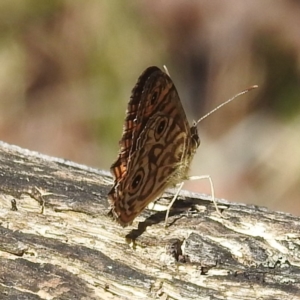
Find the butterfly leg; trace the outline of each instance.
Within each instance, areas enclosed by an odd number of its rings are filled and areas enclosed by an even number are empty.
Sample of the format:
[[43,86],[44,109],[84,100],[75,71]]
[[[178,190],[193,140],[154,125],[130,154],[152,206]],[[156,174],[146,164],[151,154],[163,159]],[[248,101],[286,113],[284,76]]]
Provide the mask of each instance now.
[[213,201],[215,208],[218,214],[222,217],[222,214],[219,209],[215,200],[215,198],[214,187],[213,182],[210,176],[211,175],[203,175],[201,176],[192,176],[187,179],[189,180],[193,180],[208,179],[210,184],[211,192],[212,201]]
[[[211,190],[211,194],[212,200],[214,204],[216,210],[218,214],[222,217],[222,214],[219,209],[215,200],[215,196],[213,182],[210,176],[208,175],[204,175],[202,176],[192,176],[187,179],[189,180],[193,180],[208,179],[210,184]],[[165,219],[165,227],[167,227],[167,222],[169,215],[170,210],[178,196],[184,184],[184,182],[180,183],[176,192],[169,205],[168,206]]]
[[178,188],[169,205],[168,206],[165,219],[165,227],[167,227],[167,222],[169,215],[170,210],[177,198],[184,184],[184,180],[182,183],[180,183]]

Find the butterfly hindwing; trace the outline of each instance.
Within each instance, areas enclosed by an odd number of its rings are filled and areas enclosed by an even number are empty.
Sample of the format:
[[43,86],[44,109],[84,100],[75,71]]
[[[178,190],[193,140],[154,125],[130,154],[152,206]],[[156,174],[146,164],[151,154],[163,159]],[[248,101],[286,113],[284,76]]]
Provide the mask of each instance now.
[[134,88],[128,105],[118,159],[111,167],[111,171],[115,177],[115,183],[108,195],[114,217],[124,226],[130,223],[146,206],[163,192],[166,187],[181,180],[187,171],[193,146],[191,132],[175,86],[169,76],[156,67],[149,67],[143,72]]

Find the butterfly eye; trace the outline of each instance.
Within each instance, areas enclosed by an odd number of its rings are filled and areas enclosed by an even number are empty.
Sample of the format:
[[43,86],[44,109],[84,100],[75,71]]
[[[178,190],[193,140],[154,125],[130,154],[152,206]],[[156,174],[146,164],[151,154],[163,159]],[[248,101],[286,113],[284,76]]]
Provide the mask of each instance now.
[[158,97],[158,93],[156,90],[152,95],[151,99],[151,103],[152,105],[155,104],[156,101]]

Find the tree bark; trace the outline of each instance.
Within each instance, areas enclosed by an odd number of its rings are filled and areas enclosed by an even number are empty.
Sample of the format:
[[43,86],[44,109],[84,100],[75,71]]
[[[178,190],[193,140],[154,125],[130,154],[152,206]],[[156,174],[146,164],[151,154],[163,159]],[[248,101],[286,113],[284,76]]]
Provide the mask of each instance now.
[[223,200],[217,200],[223,216],[217,213],[209,197],[202,195],[183,192],[172,208],[168,222],[168,228],[164,227],[165,212],[159,209],[166,208],[172,197],[172,193],[165,193],[155,206],[160,211],[146,210],[128,228],[122,228],[108,216],[109,207],[106,195],[113,180],[108,173],[60,159],[50,157],[0,142],[0,299],[231,299],[300,299],[300,218],[285,213],[273,212],[261,207],[233,203]]

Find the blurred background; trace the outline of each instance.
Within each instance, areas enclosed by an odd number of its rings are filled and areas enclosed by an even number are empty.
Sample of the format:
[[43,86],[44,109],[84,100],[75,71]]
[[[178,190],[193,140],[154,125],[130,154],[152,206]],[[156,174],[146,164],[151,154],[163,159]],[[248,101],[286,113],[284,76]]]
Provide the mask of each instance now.
[[[118,1],[114,0],[64,1],[15,0],[0,2],[0,139],[8,143],[109,171],[110,166],[117,156],[125,112],[132,89],[143,70],[150,65],[162,66],[166,64],[177,88],[190,123],[242,90],[257,83],[259,88],[235,100],[199,124],[201,144],[192,163],[191,175],[210,175],[214,181],[216,197],[236,202],[251,203],[300,215],[300,2],[295,0],[277,1],[266,0],[226,1],[209,0],[197,1],[174,0],[156,1]],[[205,181],[186,182],[184,189],[210,194],[209,183]]]

